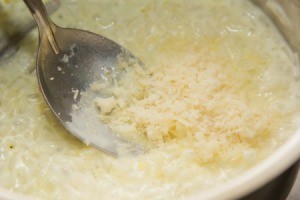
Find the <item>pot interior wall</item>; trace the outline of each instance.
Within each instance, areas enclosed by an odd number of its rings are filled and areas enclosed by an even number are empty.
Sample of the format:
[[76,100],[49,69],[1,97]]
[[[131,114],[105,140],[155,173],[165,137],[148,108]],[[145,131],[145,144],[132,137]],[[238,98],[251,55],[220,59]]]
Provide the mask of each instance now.
[[296,52],[300,55],[300,33],[300,0],[283,0],[285,1],[279,0],[251,0],[259,6],[267,13],[277,26],[284,36],[287,41],[295,51]]

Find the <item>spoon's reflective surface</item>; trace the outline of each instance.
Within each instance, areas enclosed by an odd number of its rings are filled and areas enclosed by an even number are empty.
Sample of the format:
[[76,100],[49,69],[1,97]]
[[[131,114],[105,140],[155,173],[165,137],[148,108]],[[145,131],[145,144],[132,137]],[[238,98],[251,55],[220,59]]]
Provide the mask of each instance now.
[[128,60],[128,65],[135,64],[143,65],[134,55],[116,43],[104,37],[85,31],[74,29],[61,28],[51,22],[47,14],[44,6],[41,0],[24,0],[38,25],[40,36],[36,67],[39,84],[44,97],[47,103],[56,116],[68,131],[86,143],[91,145],[101,150],[114,155],[118,155],[122,154],[124,150],[131,154],[141,152],[140,146],[124,140],[118,137],[107,127],[102,123],[97,115],[97,111],[93,106],[92,102],[94,93],[89,93],[84,97],[86,102],[92,101],[84,106],[73,108],[82,98],[82,93],[87,93],[90,85],[96,81],[108,79],[107,74],[113,78],[119,78],[123,72],[117,68],[118,57],[122,56],[124,60]]

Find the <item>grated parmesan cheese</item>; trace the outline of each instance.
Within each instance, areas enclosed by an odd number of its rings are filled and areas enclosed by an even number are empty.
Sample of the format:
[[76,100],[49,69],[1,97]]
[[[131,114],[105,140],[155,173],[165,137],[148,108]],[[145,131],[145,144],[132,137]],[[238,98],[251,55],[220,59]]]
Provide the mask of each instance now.
[[105,98],[97,97],[94,101],[94,102],[96,106],[97,107],[98,107],[102,115],[103,114],[107,114],[111,113],[114,108],[115,108],[117,104],[115,98],[113,97]]

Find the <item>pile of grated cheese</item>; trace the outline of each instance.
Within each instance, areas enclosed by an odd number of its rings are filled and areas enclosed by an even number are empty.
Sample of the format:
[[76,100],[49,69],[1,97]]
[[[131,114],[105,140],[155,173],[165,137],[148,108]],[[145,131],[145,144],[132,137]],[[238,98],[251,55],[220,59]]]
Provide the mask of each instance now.
[[[233,0],[214,1],[210,0],[125,0],[101,0],[73,1],[61,0],[60,9],[51,17],[59,26],[85,29],[104,35],[125,46],[145,63],[145,69],[135,66],[128,68],[121,79],[114,81],[114,85],[107,87],[107,82],[97,82],[90,88],[99,94],[94,103],[99,112],[99,121],[102,120],[123,138],[148,145],[149,149],[147,153],[134,157],[115,158],[86,145],[68,133],[55,118],[45,103],[39,91],[36,76],[33,72],[38,35],[36,30],[30,33],[24,40],[15,55],[0,62],[0,187],[11,191],[39,199],[188,199],[188,195],[197,193],[227,182],[258,164],[283,143],[300,125],[300,77],[299,60],[267,17],[249,1]],[[23,2],[13,2],[15,8],[24,9]],[[21,18],[23,12],[13,12]]]
[[[224,55],[219,54],[218,60],[213,60],[194,49],[183,52],[183,56],[172,55],[164,61],[160,61],[158,65],[144,71],[138,66],[132,69],[128,69],[122,80],[116,81],[113,87],[105,87],[102,82],[93,84],[92,89],[100,93],[94,102],[100,113],[100,119],[106,123],[116,133],[124,138],[149,143],[153,148],[171,143],[177,144],[177,151],[183,150],[189,146],[194,154],[194,159],[201,163],[237,160],[243,162],[248,161],[252,162],[260,156],[254,149],[264,148],[265,142],[278,133],[280,121],[285,121],[286,113],[275,109],[271,99],[261,94],[261,74],[267,70],[263,56],[251,49],[246,52],[245,58],[229,59]],[[214,44],[215,49],[227,42],[231,36],[227,36],[218,44]],[[276,90],[282,89],[280,83],[274,82]],[[182,42],[192,48],[196,46],[188,41]],[[236,47],[232,47],[231,51],[239,51],[238,42]],[[209,46],[211,41],[207,40],[204,46]],[[244,41],[248,46],[253,47],[248,42]],[[294,109],[299,109],[296,104]]]

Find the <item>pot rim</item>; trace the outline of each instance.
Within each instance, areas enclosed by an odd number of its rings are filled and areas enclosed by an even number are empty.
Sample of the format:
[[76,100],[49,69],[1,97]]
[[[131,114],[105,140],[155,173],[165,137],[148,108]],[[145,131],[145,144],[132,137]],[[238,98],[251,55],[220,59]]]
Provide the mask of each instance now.
[[243,197],[247,195],[266,184],[278,176],[282,173],[289,167],[300,159],[300,129],[298,129],[280,146],[264,160],[243,174],[229,181],[229,182],[205,191],[191,195],[189,196],[188,200],[208,200],[231,199],[237,199]]

